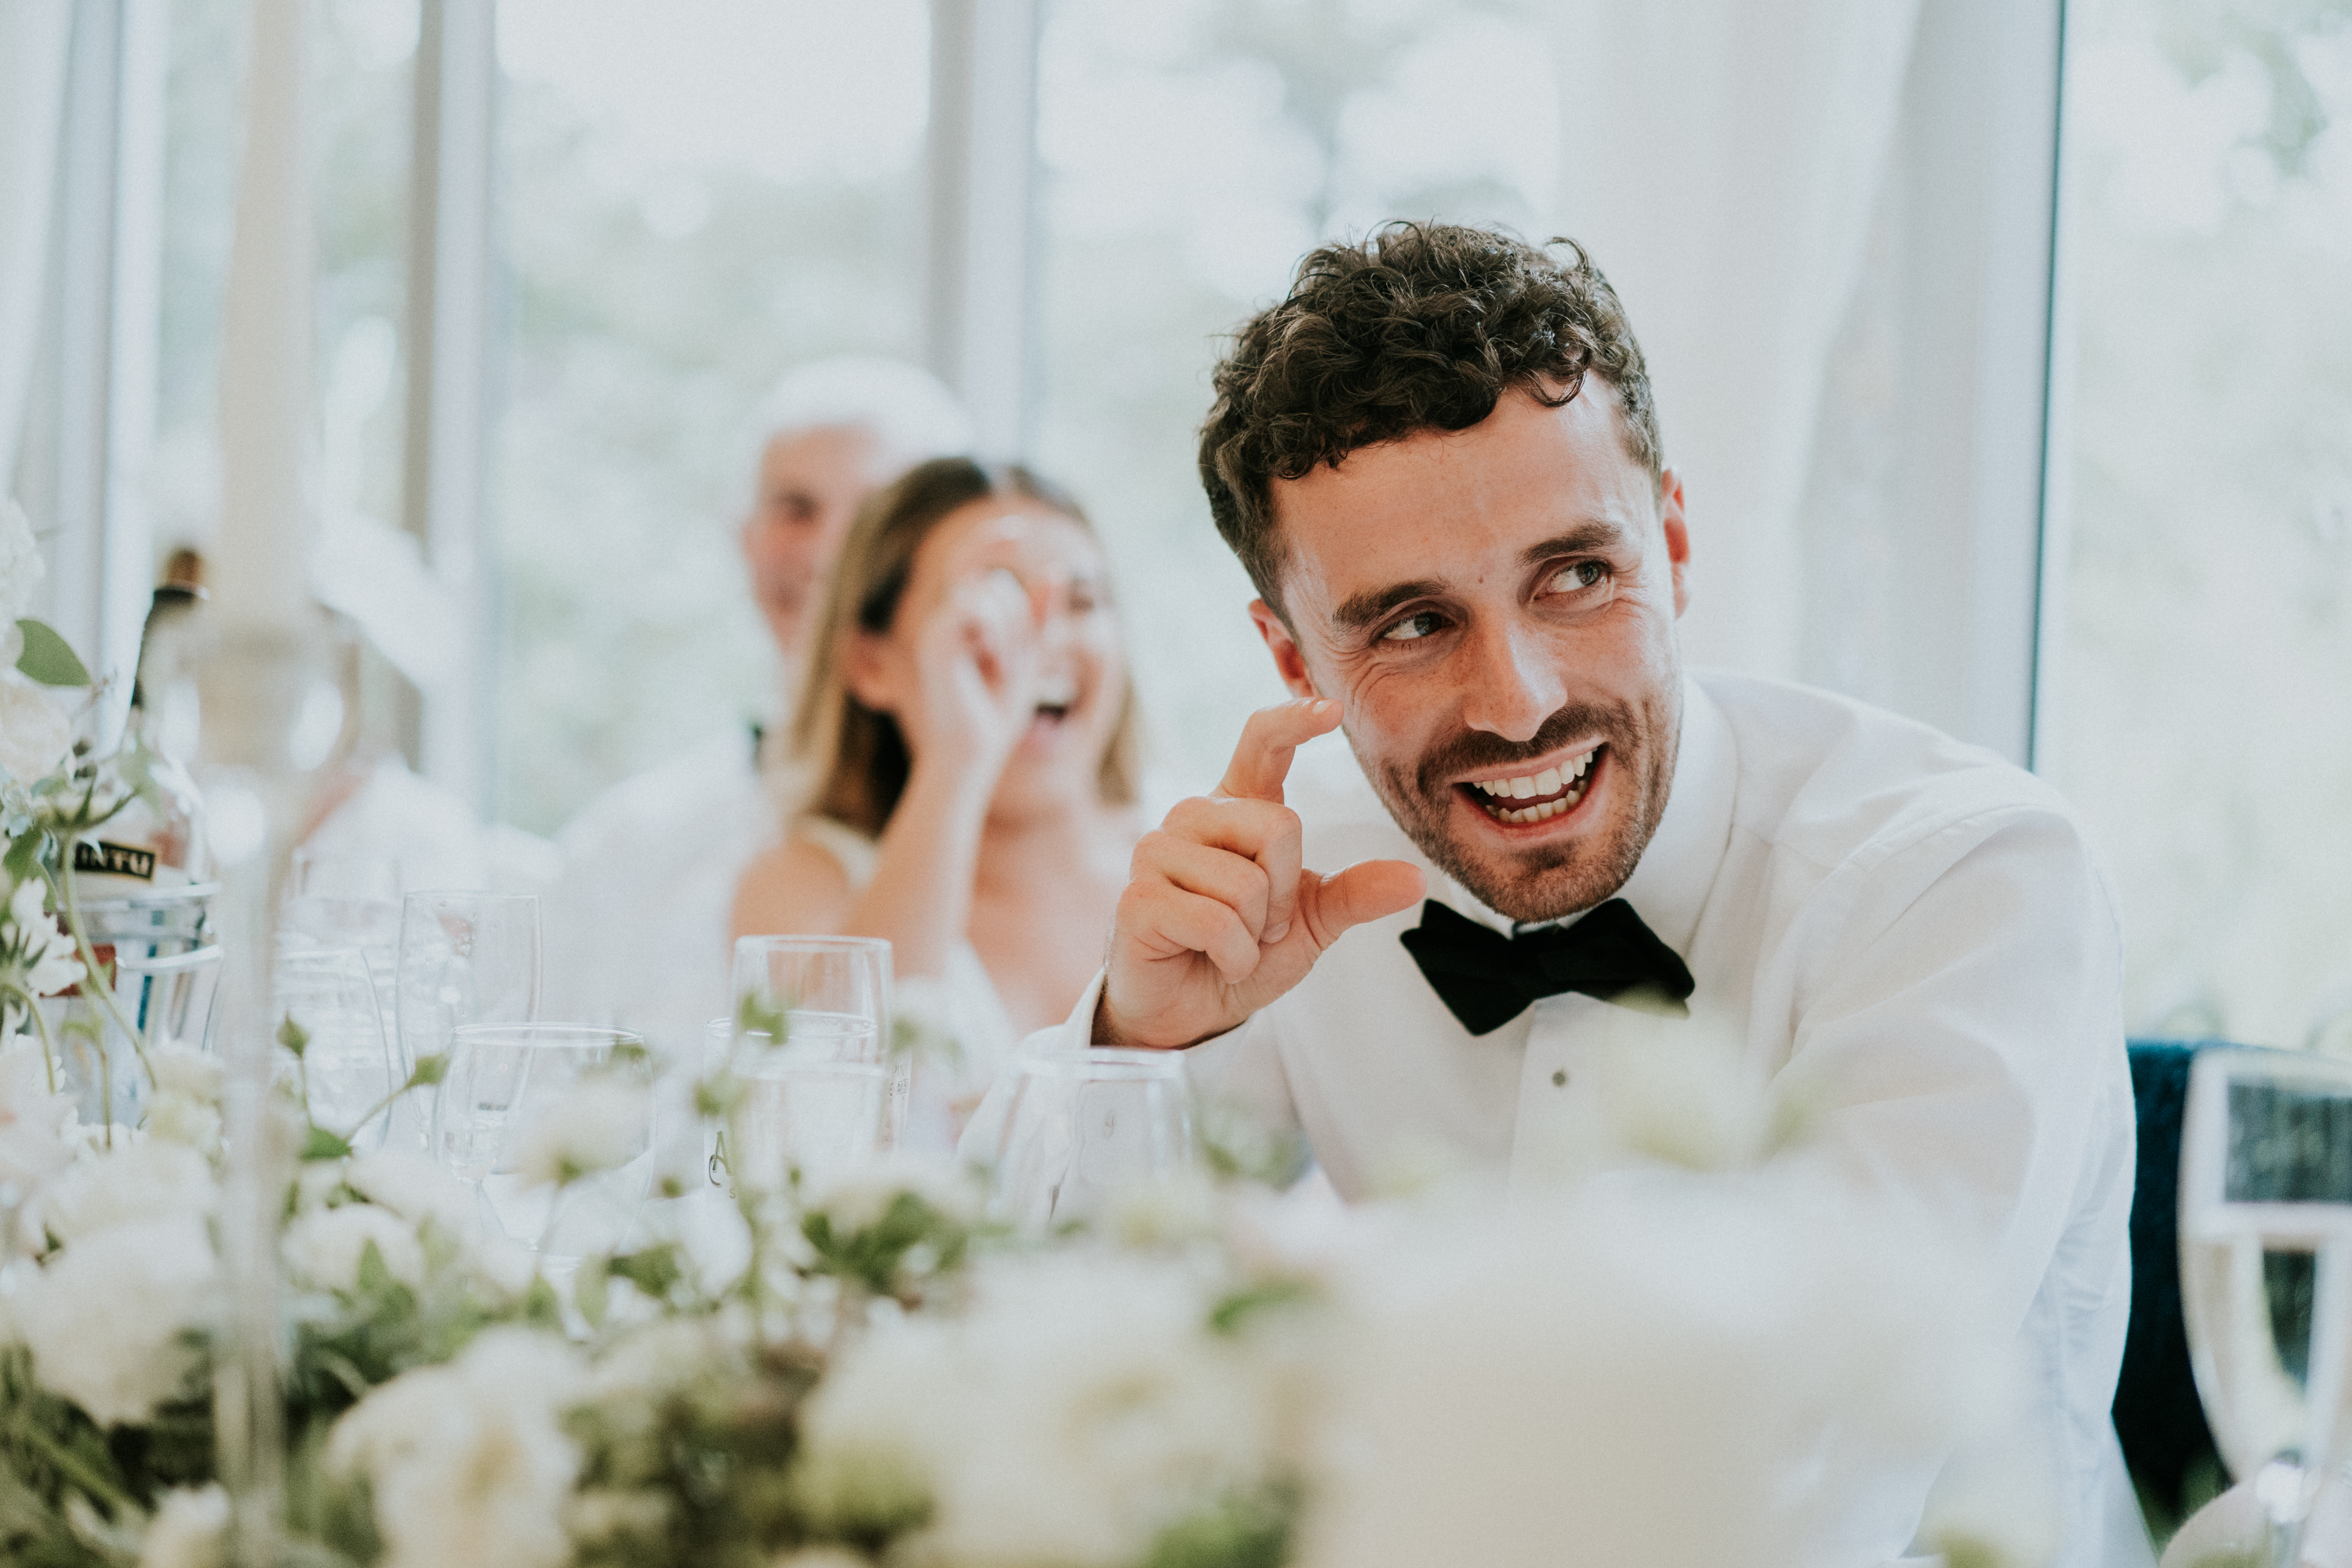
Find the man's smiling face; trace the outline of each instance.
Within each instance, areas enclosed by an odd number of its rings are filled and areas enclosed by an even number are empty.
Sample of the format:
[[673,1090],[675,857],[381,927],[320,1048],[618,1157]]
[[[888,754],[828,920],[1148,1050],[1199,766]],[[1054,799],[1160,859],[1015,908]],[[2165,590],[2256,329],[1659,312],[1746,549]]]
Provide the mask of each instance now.
[[1350,452],[1339,465],[1271,482],[1286,618],[1260,602],[1252,610],[1291,689],[1341,700],[1350,744],[1393,817],[1423,853],[1491,908],[1521,921],[1554,919],[1603,901],[1631,876],[1664,811],[1674,773],[1681,715],[1681,658],[1675,621],[1685,605],[1688,542],[1677,479],[1656,479],[1629,454],[1614,393],[1590,376],[1576,397],[1555,410],[1523,390],[1506,391],[1488,417],[1460,432],[1426,431]]

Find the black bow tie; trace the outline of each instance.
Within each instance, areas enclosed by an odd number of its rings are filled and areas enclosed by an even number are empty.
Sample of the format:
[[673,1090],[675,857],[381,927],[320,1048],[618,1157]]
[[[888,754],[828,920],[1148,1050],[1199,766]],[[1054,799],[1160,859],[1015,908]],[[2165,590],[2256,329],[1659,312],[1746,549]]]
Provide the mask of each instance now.
[[1568,927],[1549,926],[1511,936],[1503,935],[1433,900],[1425,902],[1421,926],[1400,936],[1438,995],[1472,1035],[1484,1035],[1505,1025],[1538,999],[1566,992],[1578,992],[1610,1001],[1642,989],[1680,1004],[1692,994],[1696,984],[1682,958],[1653,933],[1624,899],[1610,899]]

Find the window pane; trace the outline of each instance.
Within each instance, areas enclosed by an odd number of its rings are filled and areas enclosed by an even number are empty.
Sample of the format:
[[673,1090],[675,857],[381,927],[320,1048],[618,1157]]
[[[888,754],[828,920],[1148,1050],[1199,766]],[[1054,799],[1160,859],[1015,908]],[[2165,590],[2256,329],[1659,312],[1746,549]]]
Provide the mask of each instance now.
[[1297,258],[1319,240],[1397,216],[1504,222],[1531,233],[1551,195],[1558,136],[1549,43],[1527,10],[1434,0],[1294,0],[1287,4],[1179,0],[1142,8],[1120,0],[1055,0],[1047,15],[1041,58],[1039,142],[1045,174],[1039,302],[1045,374],[1035,443],[1041,466],[1075,489],[1104,525],[1125,595],[1128,631],[1147,709],[1185,784],[1215,779],[1249,710],[1284,695],[1243,609],[1253,591],[1213,530],[1195,473],[1194,433],[1209,405],[1208,374],[1223,334],[1284,291]]
[[2352,17],[2344,6],[2106,0],[2074,9],[2067,105],[2075,369],[2068,464],[2073,537],[2053,725],[2056,780],[2089,816],[2117,875],[2129,939],[2128,1010],[2135,1029],[2301,1044],[2352,976]]
[[770,706],[775,667],[742,584],[733,530],[750,493],[754,405],[785,370],[803,359],[848,351],[920,357],[920,174],[929,68],[927,12],[920,0],[830,5],[815,0],[672,0],[655,26],[635,0],[502,0],[499,19],[507,327],[492,489],[502,601],[497,806],[503,819],[550,831],[598,788]]

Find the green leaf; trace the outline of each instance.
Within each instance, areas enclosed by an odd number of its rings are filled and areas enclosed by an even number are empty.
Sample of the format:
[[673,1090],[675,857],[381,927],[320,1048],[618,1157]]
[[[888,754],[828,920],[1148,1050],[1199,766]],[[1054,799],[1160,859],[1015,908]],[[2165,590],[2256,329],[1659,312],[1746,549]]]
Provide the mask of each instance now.
[[352,1146],[346,1139],[314,1124],[310,1129],[300,1152],[300,1159],[306,1162],[345,1158],[352,1152]]
[[445,1052],[426,1055],[419,1058],[408,1080],[408,1088],[432,1087],[440,1084],[445,1079],[448,1067],[448,1054]]
[[562,1330],[563,1317],[560,1299],[552,1286],[544,1276],[535,1277],[524,1298],[522,1312],[524,1321],[534,1326]]
[[1213,1309],[1208,1325],[1218,1334],[1232,1335],[1253,1324],[1260,1313],[1269,1310],[1308,1303],[1315,1300],[1315,1291],[1301,1281],[1276,1279],[1244,1287],[1225,1296]]
[[21,883],[35,873],[42,853],[47,836],[39,830],[28,830],[9,844],[4,859],[0,859],[0,868],[5,869],[12,886]]
[[304,1055],[310,1039],[308,1033],[293,1020],[289,1012],[284,1017],[276,1034],[277,1042],[299,1058]]
[[55,687],[89,686],[92,677],[62,636],[42,622],[27,618],[16,623],[23,639],[23,650],[16,667],[29,679],[40,684]]
[[394,1282],[377,1242],[371,1238],[364,1242],[356,1276],[358,1289],[364,1295],[372,1297],[381,1296],[391,1289]]
[[780,1047],[785,1045],[789,1032],[786,1011],[755,993],[746,992],[740,998],[736,1022],[738,1037],[751,1034],[768,1035],[771,1047]]
[[665,1244],[646,1250],[611,1258],[606,1266],[606,1272],[628,1279],[647,1296],[659,1300],[667,1297],[671,1289],[684,1277],[675,1245]]
[[590,1267],[581,1268],[574,1280],[574,1302],[583,1317],[592,1329],[603,1328],[608,1306],[608,1280],[605,1269]]

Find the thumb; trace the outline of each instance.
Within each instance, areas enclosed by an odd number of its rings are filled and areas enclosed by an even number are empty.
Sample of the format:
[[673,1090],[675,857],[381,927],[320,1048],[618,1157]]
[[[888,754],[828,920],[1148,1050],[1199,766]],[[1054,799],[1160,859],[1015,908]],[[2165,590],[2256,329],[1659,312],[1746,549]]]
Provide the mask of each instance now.
[[1403,910],[1423,896],[1426,881],[1421,869],[1408,863],[1392,860],[1367,860],[1319,879],[1311,902],[1302,899],[1302,907],[1319,948],[1326,948],[1352,926]]

